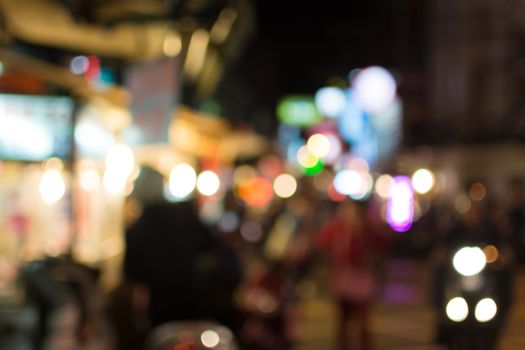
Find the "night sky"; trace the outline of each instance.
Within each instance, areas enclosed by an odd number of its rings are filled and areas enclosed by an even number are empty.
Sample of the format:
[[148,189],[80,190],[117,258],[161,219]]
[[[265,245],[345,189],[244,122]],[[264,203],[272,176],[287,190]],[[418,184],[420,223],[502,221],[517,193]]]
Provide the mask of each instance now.
[[276,102],[283,96],[289,94],[312,94],[319,88],[336,78],[344,83],[351,69],[371,65],[382,65],[388,68],[423,67],[425,58],[424,45],[424,8],[420,1],[409,0],[394,2],[383,0],[357,1],[343,1],[327,0],[313,4],[302,1],[257,0],[256,5],[256,31],[248,42],[240,59],[233,64],[223,80],[219,93],[226,102],[225,115],[234,120],[247,120],[262,132],[270,131],[275,127],[274,114]]

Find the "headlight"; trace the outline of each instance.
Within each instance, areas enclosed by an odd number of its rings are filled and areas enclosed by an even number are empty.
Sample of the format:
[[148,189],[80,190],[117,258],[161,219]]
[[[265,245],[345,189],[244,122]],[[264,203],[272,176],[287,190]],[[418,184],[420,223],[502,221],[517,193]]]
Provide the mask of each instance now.
[[447,317],[451,320],[455,322],[461,322],[467,318],[469,312],[467,303],[464,298],[460,297],[455,297],[448,302],[446,306],[446,311]]
[[475,317],[477,321],[482,322],[487,322],[493,319],[497,312],[497,305],[493,299],[489,298],[484,298],[477,303],[475,310]]
[[464,247],[459,250],[453,257],[453,266],[457,272],[464,276],[472,276],[482,271],[486,264],[486,259],[485,255],[482,250],[478,247]]

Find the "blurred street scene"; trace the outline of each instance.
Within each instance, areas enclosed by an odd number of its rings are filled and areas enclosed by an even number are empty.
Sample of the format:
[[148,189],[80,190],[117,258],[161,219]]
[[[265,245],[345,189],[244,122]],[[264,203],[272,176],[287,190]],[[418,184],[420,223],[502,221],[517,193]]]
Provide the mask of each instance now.
[[325,1],[321,4],[263,0],[0,0],[0,350],[225,350],[396,349],[505,350],[525,348],[525,98],[524,0],[462,0],[452,3],[436,0]]

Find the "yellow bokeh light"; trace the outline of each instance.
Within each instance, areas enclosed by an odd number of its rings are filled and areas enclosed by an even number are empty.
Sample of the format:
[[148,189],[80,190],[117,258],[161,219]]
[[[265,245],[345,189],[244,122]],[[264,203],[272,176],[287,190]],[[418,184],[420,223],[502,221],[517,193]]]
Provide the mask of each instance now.
[[472,200],[478,202],[484,199],[486,195],[486,190],[485,186],[481,183],[480,182],[476,182],[470,187],[469,191],[469,195]]
[[493,245],[489,245],[483,248],[483,252],[485,255],[487,263],[493,263],[497,261],[499,257],[499,253],[498,249],[494,246]]
[[330,140],[325,135],[321,134],[315,134],[310,136],[307,142],[307,148],[309,153],[315,157],[322,158],[329,154],[330,150]]
[[297,160],[300,165],[305,168],[311,168],[315,166],[319,161],[319,158],[315,156],[310,153],[307,146],[303,145],[304,146],[300,147],[297,153]]
[[277,196],[281,198],[288,198],[294,195],[297,189],[297,181],[292,175],[288,174],[281,174],[275,179],[273,184],[273,188]]

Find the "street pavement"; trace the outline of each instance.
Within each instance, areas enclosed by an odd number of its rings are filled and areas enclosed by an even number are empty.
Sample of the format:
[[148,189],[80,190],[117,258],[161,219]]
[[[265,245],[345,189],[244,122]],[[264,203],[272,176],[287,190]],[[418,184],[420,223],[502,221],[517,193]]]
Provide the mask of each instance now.
[[[409,260],[393,259],[386,264],[387,268],[384,274],[384,283],[378,301],[373,309],[372,328],[375,350],[439,350],[443,348],[433,344],[434,330],[434,313],[428,302],[429,268],[424,262]],[[336,313],[329,295],[324,287],[322,282],[326,276],[325,272],[321,269],[302,287],[308,291],[299,304],[299,311],[298,336],[293,350],[335,350],[334,340]],[[525,350],[525,268],[521,267],[516,275],[515,293],[516,297],[508,322],[498,345],[498,350]],[[350,333],[353,341],[357,338],[356,333],[351,325]]]

